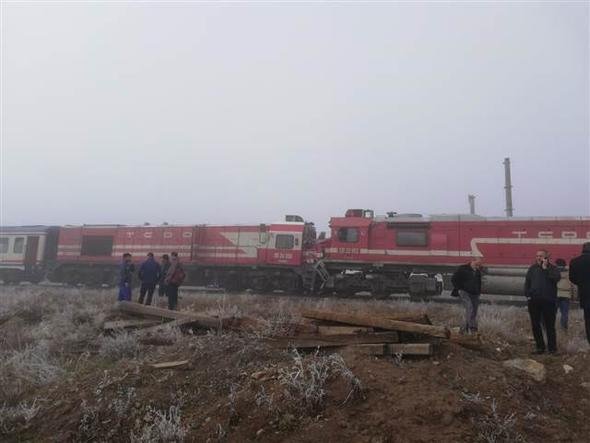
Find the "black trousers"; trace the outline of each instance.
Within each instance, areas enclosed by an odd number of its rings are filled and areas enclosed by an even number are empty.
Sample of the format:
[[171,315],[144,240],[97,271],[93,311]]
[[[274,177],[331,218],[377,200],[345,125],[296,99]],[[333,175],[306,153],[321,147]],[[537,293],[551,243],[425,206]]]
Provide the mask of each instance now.
[[166,294],[168,298],[168,308],[171,310],[176,310],[178,302],[178,291],[179,287],[175,285],[171,284],[170,284],[166,286]]
[[147,292],[147,298],[145,302],[146,305],[151,305],[152,303],[153,294],[155,290],[155,283],[151,284],[152,283],[142,283],[140,289],[140,294],[138,302],[141,304],[145,303],[143,302]]
[[585,327],[586,335],[589,345],[590,343],[590,306],[586,306],[583,310],[584,314]]
[[546,300],[530,299],[528,302],[528,309],[532,326],[532,330],[536,345],[536,349],[540,351],[546,350],[546,347],[543,335],[543,330],[542,325],[545,326],[547,337],[547,347],[550,352],[554,352],[557,348],[556,343],[556,332],[555,327],[556,315],[555,302]]
[[160,283],[158,289],[158,294],[161,298],[162,297],[166,295],[166,286],[164,283]]

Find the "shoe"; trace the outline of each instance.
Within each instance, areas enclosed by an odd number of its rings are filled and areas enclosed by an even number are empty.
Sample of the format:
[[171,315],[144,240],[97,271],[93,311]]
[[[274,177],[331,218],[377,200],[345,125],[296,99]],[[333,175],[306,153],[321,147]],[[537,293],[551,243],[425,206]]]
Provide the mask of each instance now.
[[548,354],[555,355],[557,354],[557,350],[550,350],[549,349]]
[[540,355],[545,353],[545,350],[543,349],[536,349],[531,353],[534,355]]

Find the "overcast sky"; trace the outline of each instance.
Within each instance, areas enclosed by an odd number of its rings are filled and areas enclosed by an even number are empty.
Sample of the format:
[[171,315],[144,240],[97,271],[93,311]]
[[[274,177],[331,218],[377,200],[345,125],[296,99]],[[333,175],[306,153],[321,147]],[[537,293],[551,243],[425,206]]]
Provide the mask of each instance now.
[[590,215],[589,81],[589,9],[586,3],[538,4],[444,3],[301,4],[98,3],[4,4],[2,10],[2,224],[155,223],[241,223],[278,221],[286,213],[299,214],[321,226],[348,208],[372,208],[379,212],[468,213],[467,193],[476,194],[478,214],[500,216],[504,214],[503,157],[512,158],[515,215]]

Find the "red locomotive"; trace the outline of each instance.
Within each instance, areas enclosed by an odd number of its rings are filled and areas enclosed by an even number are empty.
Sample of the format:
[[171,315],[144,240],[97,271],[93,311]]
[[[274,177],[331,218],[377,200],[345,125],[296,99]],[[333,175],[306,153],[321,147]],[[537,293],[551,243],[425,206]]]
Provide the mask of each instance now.
[[330,220],[331,238],[322,245],[323,258],[318,266],[326,268],[320,286],[348,292],[367,291],[382,293],[408,291],[412,294],[435,294],[441,292],[441,278],[447,277],[457,265],[467,262],[471,256],[482,257],[486,270],[483,281],[483,291],[489,293],[519,293],[522,289],[524,276],[538,249],[547,249],[554,259],[562,258],[568,261],[580,253],[582,243],[590,241],[590,218],[488,218],[472,215],[444,215],[425,217],[418,214],[402,214],[390,213],[385,217],[375,217],[372,210],[349,210],[344,217],[335,217]]
[[123,253],[128,252],[141,261],[150,250],[157,256],[176,250],[187,272],[187,284],[200,285],[213,285],[235,290],[249,288],[261,291],[280,289],[301,290],[301,270],[305,255],[314,249],[315,231],[312,223],[306,223],[299,216],[287,216],[285,222],[245,226],[236,225],[226,226],[207,226],[203,225],[189,226],[92,226],[62,227],[60,231],[55,265],[49,276],[51,280],[73,284],[81,282],[97,285],[115,283],[117,276],[117,266]]
[[326,240],[317,240],[314,225],[297,216],[287,216],[284,222],[244,226],[235,225],[227,226],[128,226],[118,225],[17,228],[0,228],[0,276],[6,283],[24,280],[37,281],[45,275],[52,281],[72,284],[111,285],[116,283],[118,262],[124,252],[132,252],[137,262],[150,251],[157,255],[177,251],[187,270],[187,284],[220,286],[230,290],[250,288],[261,292],[274,290],[349,293],[368,291],[377,294],[408,292],[413,295],[432,295],[440,293],[450,272],[473,256],[482,256],[487,271],[484,276],[484,293],[520,293],[523,276],[537,249],[546,248],[554,259],[563,258],[567,261],[579,254],[583,242],[590,241],[590,218],[487,218],[471,215],[443,215],[426,217],[416,214],[390,214],[377,218],[372,211],[354,209],[330,220],[331,236]]

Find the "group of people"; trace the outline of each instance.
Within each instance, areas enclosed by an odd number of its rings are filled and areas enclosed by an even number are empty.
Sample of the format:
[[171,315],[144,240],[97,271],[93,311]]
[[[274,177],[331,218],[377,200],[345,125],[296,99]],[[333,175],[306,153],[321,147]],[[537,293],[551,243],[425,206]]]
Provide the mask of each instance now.
[[[550,254],[545,250],[537,251],[535,261],[529,268],[525,276],[524,294],[526,298],[535,344],[534,354],[541,354],[546,352],[553,353],[557,352],[556,333],[555,325],[558,309],[561,313],[561,329],[568,330],[569,307],[570,301],[576,293],[584,313],[585,330],[588,342],[590,344],[590,241],[583,245],[581,255],[571,260],[568,268],[564,259],[557,259],[553,265],[550,260]],[[473,258],[470,263],[460,266],[452,276],[453,291],[452,295],[459,297],[465,306],[465,323],[461,329],[463,333],[469,334],[478,333],[477,315],[481,291],[481,280],[482,260],[478,258]],[[543,330],[545,330],[548,342],[545,342]]]
[[[146,260],[139,266],[138,277],[141,283],[138,302],[141,304],[151,305],[156,286],[158,286],[158,292],[159,296],[166,296],[168,300],[168,308],[176,311],[178,303],[178,294],[179,288],[185,280],[186,275],[182,265],[179,260],[177,252],[162,255],[160,263],[156,261],[152,252],[148,252]],[[132,301],[132,286],[135,269],[131,253],[124,253],[120,267],[119,282],[119,290],[118,301]]]

